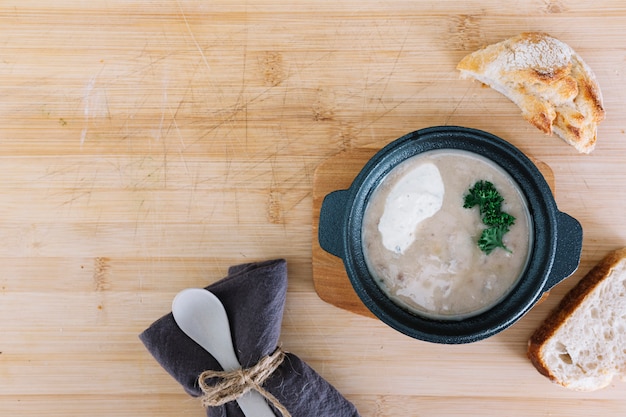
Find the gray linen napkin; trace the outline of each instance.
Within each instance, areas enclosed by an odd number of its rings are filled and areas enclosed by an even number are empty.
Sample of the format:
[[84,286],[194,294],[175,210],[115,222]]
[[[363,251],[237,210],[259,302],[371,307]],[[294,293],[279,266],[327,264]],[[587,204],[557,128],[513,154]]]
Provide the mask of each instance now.
[[[287,290],[287,269],[285,260],[280,259],[239,265],[230,268],[227,277],[205,288],[221,300],[229,317],[234,347],[243,368],[255,365],[261,357],[273,353],[278,345]],[[287,352],[285,359],[275,372],[267,379],[263,387],[278,399],[294,417],[360,417],[356,408],[331,385],[296,355]],[[202,393],[197,384],[198,377],[205,370],[218,370],[222,369],[212,356],[180,330],[170,312],[159,319],[138,336],[146,348],[163,368],[182,385],[187,393],[199,397]],[[220,407],[208,407],[206,414],[210,417],[244,417],[236,402],[232,401]],[[274,409],[274,413],[280,417],[279,412]]]

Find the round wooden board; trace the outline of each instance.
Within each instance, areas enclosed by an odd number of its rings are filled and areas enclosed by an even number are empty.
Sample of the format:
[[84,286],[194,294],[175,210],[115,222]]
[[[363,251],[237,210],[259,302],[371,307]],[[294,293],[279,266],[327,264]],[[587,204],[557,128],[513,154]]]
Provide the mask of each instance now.
[[[374,317],[361,301],[352,287],[346,273],[341,259],[325,251],[320,247],[318,239],[318,227],[320,210],[324,197],[329,193],[336,190],[347,189],[365,164],[379,149],[356,149],[342,152],[328,159],[319,165],[315,172],[313,184],[312,253],[312,265],[313,279],[315,290],[322,300],[343,309],[365,316]],[[551,168],[545,163],[537,160],[533,160],[546,179],[554,193],[555,187],[554,175]]]

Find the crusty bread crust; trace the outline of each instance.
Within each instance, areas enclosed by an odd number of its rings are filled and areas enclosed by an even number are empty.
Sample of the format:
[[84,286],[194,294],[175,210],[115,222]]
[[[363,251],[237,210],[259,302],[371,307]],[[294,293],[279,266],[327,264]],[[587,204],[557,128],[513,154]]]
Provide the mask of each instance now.
[[597,126],[605,117],[601,91],[593,73],[578,54],[566,44],[544,33],[538,32],[528,32],[485,47],[468,55],[460,61],[457,67],[463,78],[472,77],[491,87],[513,101],[522,111],[523,117],[544,133],[549,134],[555,133],[582,153],[589,153],[594,149],[597,138]]
[[586,298],[590,296],[599,284],[610,275],[615,266],[626,258],[626,248],[621,248],[613,251],[608,254],[581,279],[564,297],[559,304],[536,330],[530,338],[528,344],[527,355],[531,362],[540,373],[555,382],[562,385],[567,386],[564,382],[560,380],[551,372],[549,367],[544,361],[542,350],[546,344],[584,302]]

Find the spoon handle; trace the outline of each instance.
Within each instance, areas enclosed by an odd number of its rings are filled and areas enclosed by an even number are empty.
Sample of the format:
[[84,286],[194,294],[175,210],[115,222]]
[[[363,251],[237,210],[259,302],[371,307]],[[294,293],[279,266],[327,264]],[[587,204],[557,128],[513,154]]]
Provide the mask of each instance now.
[[237,399],[237,402],[243,413],[248,417],[276,417],[266,400],[257,390],[251,390]]
[[[227,314],[221,301],[211,292],[201,289],[187,289],[180,292],[172,302],[172,313],[177,324],[181,330],[204,349],[211,354],[225,371],[230,371],[241,368],[233,347]],[[277,417],[266,400],[257,390],[251,390],[237,399],[237,403],[246,417]]]

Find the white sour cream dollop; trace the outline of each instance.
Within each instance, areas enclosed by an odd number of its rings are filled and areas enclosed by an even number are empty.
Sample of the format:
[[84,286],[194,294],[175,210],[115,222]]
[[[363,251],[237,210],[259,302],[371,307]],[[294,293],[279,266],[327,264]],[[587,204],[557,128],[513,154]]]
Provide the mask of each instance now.
[[384,211],[378,225],[378,229],[382,236],[383,245],[389,250],[402,255],[406,249],[414,242],[416,229],[420,222],[432,216],[439,211],[442,206],[445,189],[438,167],[431,163],[427,163],[419,166],[405,174],[390,191],[386,199]]

